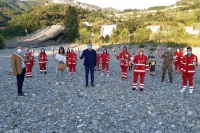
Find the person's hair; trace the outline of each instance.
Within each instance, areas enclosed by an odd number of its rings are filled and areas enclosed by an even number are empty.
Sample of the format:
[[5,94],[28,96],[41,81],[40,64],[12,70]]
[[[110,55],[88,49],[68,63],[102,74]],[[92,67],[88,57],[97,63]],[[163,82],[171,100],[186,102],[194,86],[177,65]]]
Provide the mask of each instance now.
[[45,54],[45,49],[43,48],[41,48],[41,54],[43,49]]
[[127,51],[127,47],[125,46],[124,45],[123,50],[125,47]]
[[189,49],[193,50],[192,49],[191,47],[187,47],[187,51]]
[[142,50],[144,55],[145,51],[143,48],[141,48],[138,50],[138,54],[140,50],[141,51]]
[[16,48],[18,47],[22,47],[21,43],[20,45],[19,43]]
[[[58,52],[59,54],[65,54],[65,51],[63,47],[60,47]],[[62,53],[60,51],[60,49],[62,49]]]
[[67,52],[67,54],[70,53],[70,49],[68,47],[67,50],[66,54]]
[[92,44],[91,42],[88,42],[88,46],[89,44],[93,45]]
[[107,54],[107,49],[105,47],[104,49],[106,52]]
[[171,45],[168,45],[167,48],[171,47]]

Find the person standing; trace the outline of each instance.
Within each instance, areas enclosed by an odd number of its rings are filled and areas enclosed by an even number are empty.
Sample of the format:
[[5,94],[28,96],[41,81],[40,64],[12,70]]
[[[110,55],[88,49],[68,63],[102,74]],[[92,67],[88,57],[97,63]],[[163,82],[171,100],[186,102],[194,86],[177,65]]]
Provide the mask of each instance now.
[[162,69],[162,78],[161,82],[164,82],[165,75],[167,68],[168,70],[168,74],[170,79],[170,83],[172,83],[172,72],[173,58],[173,52],[171,51],[171,47],[170,45],[167,46],[167,50],[168,51],[164,52],[161,56],[159,52],[158,55],[161,59],[163,58],[164,59]]
[[66,68],[66,63],[65,65],[66,61],[65,52],[63,47],[60,47],[58,53],[55,55],[54,56],[56,63],[57,63],[56,68],[56,85],[60,84],[59,83],[60,81],[62,85],[66,84],[63,82],[64,76],[63,78],[64,72],[64,71]]
[[98,50],[97,52],[96,50],[96,59],[97,63],[95,64],[97,64],[95,68],[95,71],[100,71],[100,65],[101,59],[101,55]]
[[86,87],[88,87],[88,79],[89,73],[90,71],[91,79],[91,84],[94,88],[94,68],[96,65],[96,51],[92,49],[92,44],[90,41],[87,46],[87,49],[84,50],[82,54],[79,58],[82,59],[84,58],[85,74]]
[[123,51],[118,55],[117,56],[115,52],[115,55],[118,60],[120,60],[121,74],[121,79],[123,80],[127,80],[128,76],[127,69],[129,65],[130,57],[130,55],[128,51],[127,52],[127,48],[126,46],[123,47]]
[[150,63],[153,58],[154,57],[152,52],[151,52],[148,57],[149,65],[149,69],[150,67],[151,64]]
[[44,74],[47,74],[46,69],[46,65],[48,61],[48,59],[44,48],[42,48],[40,53],[39,54],[38,58],[39,58],[40,74],[41,72],[41,75],[44,71]]
[[109,53],[108,53],[106,48],[104,48],[103,53],[101,55],[101,60],[102,68],[102,72],[101,76],[105,75],[104,74],[104,73],[105,68],[107,72],[107,76],[108,78],[110,73],[109,68],[110,57]]
[[148,64],[148,60],[147,56],[144,55],[144,49],[142,48],[138,50],[138,55],[135,56],[133,61],[132,64],[134,64],[133,75],[134,79],[133,80],[133,89],[131,90],[136,90],[137,85],[137,81],[139,74],[140,76],[140,91],[143,91],[144,85],[145,73],[149,71]]
[[20,45],[18,45],[16,49],[18,50],[11,56],[12,65],[13,73],[16,76],[17,82],[18,96],[24,96],[24,92],[22,90],[24,79],[26,71],[26,66],[25,64],[30,62],[32,60],[30,59],[25,59],[22,53],[22,46]]
[[71,49],[71,51],[69,55],[68,59],[70,63],[69,68],[69,74],[70,76],[73,72],[74,75],[76,75],[76,69],[77,59],[77,55],[74,51],[74,49]]
[[150,75],[155,76],[155,72],[156,62],[155,57],[152,57],[151,61],[150,62],[150,68],[149,66],[150,71]]
[[132,67],[133,67],[132,63],[134,59],[135,55],[133,52],[130,58],[129,67],[129,71],[132,71]]
[[182,70],[180,70],[182,63],[183,62],[181,62],[183,57],[183,53],[180,51],[180,47],[179,49],[178,47],[174,53],[174,57],[175,61],[174,63],[175,67],[175,72],[178,73]]
[[26,72],[27,78],[32,77],[32,70],[33,66],[35,63],[35,59],[33,53],[29,50],[31,49],[27,48],[27,51],[24,56],[26,60],[27,59],[30,59],[31,61],[27,63],[26,64]]
[[71,49],[67,48],[67,52],[65,53],[66,59],[66,68],[68,71],[69,67],[69,58],[70,50]]
[[198,65],[198,59],[196,55],[192,54],[192,49],[191,47],[187,47],[187,54],[183,56],[182,61],[181,69],[183,84],[182,82],[183,87],[182,85],[182,90],[179,92],[184,92],[186,89],[188,79],[189,81],[189,88],[190,88],[189,92],[190,94],[193,93],[194,83],[193,84],[193,79],[195,72],[195,70]]

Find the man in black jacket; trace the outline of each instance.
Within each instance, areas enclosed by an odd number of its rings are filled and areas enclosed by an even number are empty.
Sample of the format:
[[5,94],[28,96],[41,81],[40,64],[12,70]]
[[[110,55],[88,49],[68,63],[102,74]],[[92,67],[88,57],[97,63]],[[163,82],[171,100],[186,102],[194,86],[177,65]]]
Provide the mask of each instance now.
[[85,74],[86,86],[87,88],[88,84],[88,80],[89,72],[90,70],[91,78],[91,84],[94,88],[94,68],[96,65],[96,51],[92,49],[92,44],[90,41],[87,46],[87,49],[85,49],[80,57],[80,59],[83,59],[84,57]]

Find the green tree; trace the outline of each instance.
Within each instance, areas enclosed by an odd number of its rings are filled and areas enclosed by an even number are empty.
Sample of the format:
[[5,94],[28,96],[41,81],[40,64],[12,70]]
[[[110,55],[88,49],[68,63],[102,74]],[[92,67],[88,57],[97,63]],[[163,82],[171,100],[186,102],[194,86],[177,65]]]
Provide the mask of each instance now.
[[151,33],[150,29],[144,28],[141,28],[137,29],[134,33],[134,41],[137,42],[142,42],[149,39],[149,37]]
[[128,30],[128,29],[125,28],[120,32],[119,37],[119,43],[129,43],[130,41],[130,34]]
[[65,13],[64,20],[64,24],[66,29],[65,29],[64,33],[69,43],[70,42],[74,42],[75,40],[78,36],[78,30],[79,24],[78,17],[78,13],[76,8],[71,6],[68,6],[66,11]]
[[80,38],[80,42],[84,44],[85,44],[89,41],[90,33],[86,28],[84,28],[79,31]]
[[5,47],[5,42],[4,37],[0,35],[0,49],[4,49]]
[[106,35],[104,39],[104,40],[107,44],[110,40],[110,36],[108,35]]

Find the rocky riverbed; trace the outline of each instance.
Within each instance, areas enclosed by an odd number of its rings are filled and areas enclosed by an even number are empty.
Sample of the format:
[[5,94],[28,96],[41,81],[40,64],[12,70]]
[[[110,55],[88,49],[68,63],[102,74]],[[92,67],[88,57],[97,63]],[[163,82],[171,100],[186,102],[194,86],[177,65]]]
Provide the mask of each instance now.
[[[27,94],[23,97],[17,96],[16,77],[12,75],[11,61],[10,57],[15,50],[13,49],[0,50],[0,86],[1,90],[0,105],[0,133],[188,133],[200,133],[200,67],[197,68],[197,72],[194,78],[195,87],[194,88],[193,94],[188,94],[188,90],[184,93],[180,93],[181,86],[182,82],[180,74],[173,74],[173,83],[169,83],[168,76],[167,74],[164,84],[160,82],[161,78],[161,72],[162,60],[156,56],[157,61],[156,76],[146,75],[144,89],[143,93],[138,90],[132,92],[132,83],[133,79],[132,72],[128,73],[128,81],[122,82],[120,79],[120,72],[119,61],[115,59],[112,49],[108,50],[111,55],[110,70],[110,78],[100,77],[101,71],[95,71],[95,87],[90,86],[86,89],[85,86],[84,71],[83,60],[78,60],[76,76],[69,76],[67,71],[65,71],[65,85],[55,86],[55,62],[52,55],[51,47],[45,47],[49,60],[47,67],[47,75],[40,74],[37,56],[37,51],[41,48],[35,48],[35,53],[36,63],[33,69],[33,78],[25,78],[23,90]],[[128,50],[136,52],[138,48],[135,46]],[[116,47],[116,51],[119,53],[121,48]],[[145,54],[149,54],[148,50]]]

